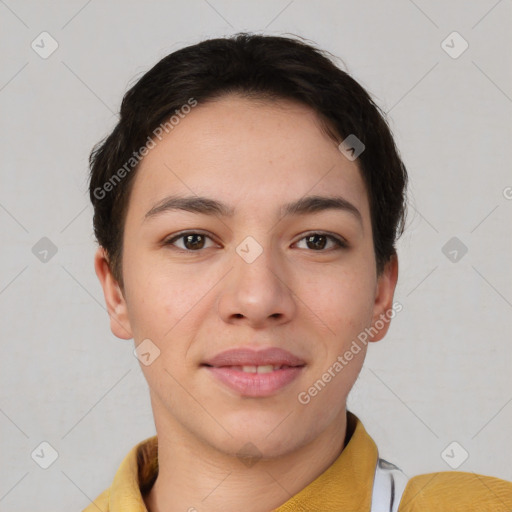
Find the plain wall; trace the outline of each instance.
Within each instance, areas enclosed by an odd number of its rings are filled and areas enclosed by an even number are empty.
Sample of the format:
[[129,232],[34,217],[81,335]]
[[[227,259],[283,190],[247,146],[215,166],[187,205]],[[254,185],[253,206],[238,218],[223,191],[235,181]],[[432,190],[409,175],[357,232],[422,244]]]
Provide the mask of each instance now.
[[[510,262],[512,226],[512,175],[510,163],[512,96],[512,6],[511,2],[301,1],[90,1],[33,2],[12,0],[0,3],[2,62],[0,69],[1,149],[0,226],[2,240],[0,286],[1,329],[0,436],[1,469],[0,511],[79,511],[110,485],[117,467],[132,446],[155,433],[147,387],[133,352],[133,341],[121,341],[111,334],[102,292],[92,267],[95,244],[87,189],[88,155],[92,147],[113,128],[122,96],[133,81],[169,52],[203,39],[243,31],[299,35],[334,53],[386,112],[411,178],[407,229],[398,245],[401,274],[395,298],[403,305],[384,340],[370,346],[365,366],[350,396],[349,408],[360,417],[379,447],[381,456],[400,466],[409,475],[451,469],[440,454],[455,440],[470,454],[458,469],[512,480],[512,272]],[[59,458],[47,469],[39,468],[30,455],[44,440],[56,449]],[[30,45],[45,30],[59,43],[56,52],[44,59]],[[49,238],[58,251],[45,264],[34,255],[33,248],[43,236]],[[463,43],[454,31],[470,45],[457,59],[445,52],[459,53]],[[445,256],[456,247],[458,262]],[[455,236],[458,246],[442,248]],[[461,243],[468,249],[461,259]]]

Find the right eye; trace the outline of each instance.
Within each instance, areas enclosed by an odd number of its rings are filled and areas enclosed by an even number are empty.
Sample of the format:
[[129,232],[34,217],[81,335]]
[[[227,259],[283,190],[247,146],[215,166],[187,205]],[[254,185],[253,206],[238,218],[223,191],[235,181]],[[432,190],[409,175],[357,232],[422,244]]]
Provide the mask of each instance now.
[[[205,244],[207,240],[213,241],[209,236],[200,232],[191,231],[187,232],[183,232],[179,234],[165,240],[164,243],[165,246],[173,246],[180,250],[184,252],[197,252],[205,248]],[[177,245],[176,242],[182,240],[182,246]]]

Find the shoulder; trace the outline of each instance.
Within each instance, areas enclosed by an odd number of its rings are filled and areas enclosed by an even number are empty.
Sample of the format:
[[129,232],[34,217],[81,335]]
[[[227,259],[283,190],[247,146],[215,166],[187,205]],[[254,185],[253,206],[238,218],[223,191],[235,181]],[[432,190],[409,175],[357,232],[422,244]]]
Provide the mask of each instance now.
[[407,485],[400,502],[399,512],[415,512],[435,510],[437,512],[465,512],[469,511],[482,512],[512,512],[512,482],[493,477],[464,472],[440,472],[421,475],[411,478]]
[[103,492],[81,512],[117,512],[139,511],[146,510],[142,494],[151,488],[158,473],[158,436],[153,436],[140,442],[132,448],[122,461],[109,488]]
[[107,489],[100,494],[90,505],[85,508],[82,512],[109,512],[109,503],[110,489]]

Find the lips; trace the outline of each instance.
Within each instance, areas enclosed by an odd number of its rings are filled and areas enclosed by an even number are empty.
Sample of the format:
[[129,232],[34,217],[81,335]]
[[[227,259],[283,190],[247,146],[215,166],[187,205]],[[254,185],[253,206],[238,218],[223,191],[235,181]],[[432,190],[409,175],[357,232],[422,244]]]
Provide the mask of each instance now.
[[232,349],[221,353],[206,361],[202,364],[216,380],[239,395],[247,397],[260,398],[271,396],[282,390],[300,376],[306,364],[302,359],[285,350],[277,348],[270,348],[257,351],[246,349]]
[[275,369],[282,367],[298,367],[307,364],[302,359],[287,351],[279,348],[270,348],[257,351],[245,348],[239,349],[231,349],[218,354],[202,363],[205,365],[215,367],[235,367],[239,368],[248,367],[255,367],[260,370],[263,367],[268,367],[261,372],[263,373],[271,366]]

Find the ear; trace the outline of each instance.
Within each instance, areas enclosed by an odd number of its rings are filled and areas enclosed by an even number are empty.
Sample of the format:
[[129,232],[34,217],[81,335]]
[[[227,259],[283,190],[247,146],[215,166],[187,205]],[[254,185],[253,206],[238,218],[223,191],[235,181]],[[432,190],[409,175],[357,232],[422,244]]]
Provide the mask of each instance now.
[[385,337],[390,325],[391,319],[394,315],[393,302],[394,293],[398,277],[398,259],[395,253],[387,263],[377,279],[376,293],[373,311],[372,326],[369,330],[370,334],[368,340],[373,342],[378,341]]
[[110,325],[112,333],[119,338],[128,340],[133,337],[128,315],[126,302],[120,287],[112,274],[109,264],[108,258],[104,248],[100,246],[95,253],[94,263],[96,274],[102,286],[107,309],[110,319]]

